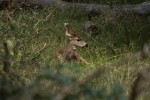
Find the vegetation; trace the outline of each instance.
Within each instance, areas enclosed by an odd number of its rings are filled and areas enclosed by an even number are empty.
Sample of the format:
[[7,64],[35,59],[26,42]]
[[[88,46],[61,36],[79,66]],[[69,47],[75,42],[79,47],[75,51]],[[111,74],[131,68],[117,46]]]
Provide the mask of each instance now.
[[[0,47],[1,61],[3,60],[3,56],[4,52],[3,47],[3,41],[10,40],[14,42],[14,53],[12,57],[13,64],[12,62],[11,72],[7,73],[3,72],[3,62],[0,62],[0,99],[5,100],[9,99],[12,100],[20,99],[29,100],[43,100],[54,99],[63,91],[64,87],[76,82],[79,83],[78,80],[84,80],[85,76],[89,75],[93,71],[100,68],[102,74],[98,75],[91,80],[86,83],[80,85],[69,94],[64,99],[73,100],[71,99],[84,100],[90,99],[99,100],[99,99],[106,100],[127,100],[130,95],[132,85],[137,76],[137,74],[141,69],[149,67],[149,58],[142,60],[136,59],[133,55],[140,51],[144,43],[149,41],[150,29],[150,19],[149,17],[134,15],[122,15],[116,18],[112,18],[107,16],[98,16],[92,18],[93,22],[99,27],[99,30],[95,32],[90,31],[90,32],[83,30],[82,25],[88,20],[87,16],[79,12],[73,10],[67,11],[61,11],[58,9],[49,7],[42,9],[37,9],[29,8],[25,9],[17,8],[12,10],[12,12],[8,10],[2,10],[0,13]],[[65,63],[61,64],[54,59],[53,55],[58,48],[63,48],[67,43],[67,39],[65,36],[64,22],[69,22],[72,26],[89,46],[86,48],[76,49],[86,60],[89,64],[87,65],[74,62],[70,63]],[[137,96],[139,100],[148,100],[149,95],[148,88],[144,88],[144,92]],[[140,1],[134,1],[137,3]]]

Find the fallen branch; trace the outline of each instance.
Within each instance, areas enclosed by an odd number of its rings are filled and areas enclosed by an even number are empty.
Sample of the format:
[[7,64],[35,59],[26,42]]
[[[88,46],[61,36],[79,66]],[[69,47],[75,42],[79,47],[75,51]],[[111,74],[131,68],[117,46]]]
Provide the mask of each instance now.
[[81,11],[88,14],[89,15],[94,15],[107,14],[112,13],[112,12],[116,14],[117,13],[129,13],[141,15],[150,15],[150,2],[145,2],[140,4],[132,5],[127,5],[113,6],[107,5],[93,4],[77,3],[72,3],[59,0],[16,0],[16,2],[26,2],[32,5],[43,6],[43,7],[48,6],[53,6],[58,8],[62,10],[75,9],[79,11]]

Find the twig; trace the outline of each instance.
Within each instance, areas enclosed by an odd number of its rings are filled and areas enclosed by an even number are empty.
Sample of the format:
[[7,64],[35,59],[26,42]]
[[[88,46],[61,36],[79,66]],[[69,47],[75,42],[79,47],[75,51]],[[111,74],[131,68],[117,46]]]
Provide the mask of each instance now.
[[99,75],[105,72],[105,68],[99,68],[95,70],[90,74],[88,75],[84,78],[75,82],[70,85],[63,88],[60,93],[56,96],[55,100],[63,100],[67,95],[76,90],[82,85],[85,84],[93,79]]

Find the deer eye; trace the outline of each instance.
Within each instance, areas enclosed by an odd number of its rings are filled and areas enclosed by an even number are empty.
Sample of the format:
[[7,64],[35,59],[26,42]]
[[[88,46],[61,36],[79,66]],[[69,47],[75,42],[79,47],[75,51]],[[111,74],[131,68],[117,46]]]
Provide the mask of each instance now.
[[80,39],[77,39],[77,41],[80,41]]

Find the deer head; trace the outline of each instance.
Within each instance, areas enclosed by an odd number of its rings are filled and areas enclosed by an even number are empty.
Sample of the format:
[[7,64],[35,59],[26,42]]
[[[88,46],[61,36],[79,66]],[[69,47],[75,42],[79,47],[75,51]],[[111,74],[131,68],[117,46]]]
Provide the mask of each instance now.
[[75,50],[76,48],[77,47],[82,47],[80,48],[87,47],[88,46],[86,42],[79,38],[75,37],[76,38],[69,38],[68,45],[68,46],[72,46]]
[[65,35],[69,37],[69,43],[73,45],[75,48],[75,46],[78,47],[85,47],[88,45],[78,36],[77,35],[77,34],[70,25],[69,23],[64,23],[64,26],[66,30],[66,34]]
[[77,35],[77,34],[70,25],[69,23],[64,23],[64,26],[66,30],[66,34],[65,35],[69,37],[69,43],[70,43],[75,46],[80,47],[85,47],[88,45],[78,36]]

